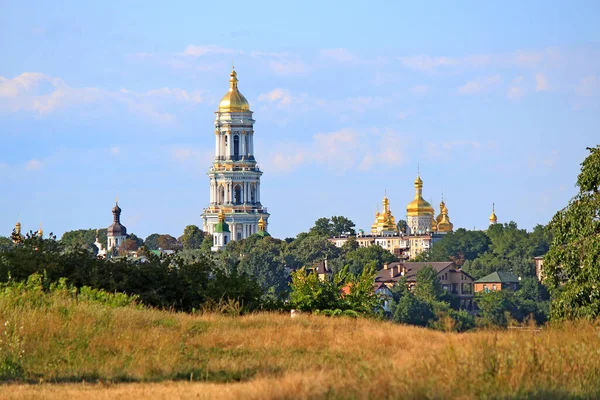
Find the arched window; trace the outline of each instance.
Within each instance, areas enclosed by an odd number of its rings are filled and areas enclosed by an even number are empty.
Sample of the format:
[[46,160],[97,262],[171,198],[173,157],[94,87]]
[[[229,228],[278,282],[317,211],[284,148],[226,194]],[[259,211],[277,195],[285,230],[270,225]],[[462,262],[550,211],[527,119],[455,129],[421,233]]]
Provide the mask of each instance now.
[[223,204],[224,203],[225,195],[225,190],[223,185],[219,186],[219,200],[218,198],[219,204]]
[[240,185],[236,185],[235,187],[234,196],[235,196],[234,200],[234,204],[241,204],[242,202],[242,190]]
[[251,195],[250,198],[251,203],[255,203],[256,186],[253,184],[252,183],[250,194]]
[[234,157],[237,159],[239,156],[239,137],[240,136],[236,135],[234,137]]

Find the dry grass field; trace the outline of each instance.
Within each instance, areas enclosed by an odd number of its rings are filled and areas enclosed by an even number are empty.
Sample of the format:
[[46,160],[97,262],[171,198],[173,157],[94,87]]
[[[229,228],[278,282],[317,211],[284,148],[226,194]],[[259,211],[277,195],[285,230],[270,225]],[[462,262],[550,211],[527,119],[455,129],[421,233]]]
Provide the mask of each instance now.
[[297,318],[267,313],[237,317],[214,315],[192,315],[126,307],[111,308],[101,304],[77,301],[66,295],[53,295],[51,300],[33,304],[29,301],[0,301],[0,376],[5,383],[0,385],[0,399],[193,398],[495,398],[600,398],[600,327],[598,323],[583,322],[558,325],[538,331],[481,331],[463,334],[445,333],[373,320],[302,315]]

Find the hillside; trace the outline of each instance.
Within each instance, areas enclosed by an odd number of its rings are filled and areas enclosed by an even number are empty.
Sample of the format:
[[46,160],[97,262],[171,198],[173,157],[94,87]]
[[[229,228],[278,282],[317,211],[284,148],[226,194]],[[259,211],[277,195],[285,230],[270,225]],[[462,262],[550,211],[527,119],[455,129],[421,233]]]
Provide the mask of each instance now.
[[0,379],[8,384],[2,387],[1,398],[80,398],[185,397],[222,398],[298,398],[307,397],[352,398],[359,397],[446,398],[450,397],[473,398],[488,397],[531,398],[596,397],[600,395],[600,338],[598,324],[582,322],[551,327],[539,331],[483,331],[461,334],[445,333],[372,320],[302,315],[294,319],[286,315],[262,313],[237,318],[213,314],[194,315],[144,309],[107,294],[76,295],[72,289],[59,287],[46,292],[32,282],[3,289],[0,295]]

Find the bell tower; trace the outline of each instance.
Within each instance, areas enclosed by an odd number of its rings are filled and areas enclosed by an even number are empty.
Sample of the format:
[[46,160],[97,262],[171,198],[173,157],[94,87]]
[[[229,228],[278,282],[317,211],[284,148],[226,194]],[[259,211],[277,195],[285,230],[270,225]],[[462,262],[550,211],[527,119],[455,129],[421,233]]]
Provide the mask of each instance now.
[[253,140],[254,134],[252,114],[248,101],[239,91],[236,71],[232,69],[229,80],[229,89],[220,102],[214,123],[215,145],[215,156],[212,166],[208,172],[210,193],[208,207],[202,212],[203,230],[214,235],[216,226],[220,223],[219,214],[223,214],[223,223],[228,225],[232,241],[246,238],[259,231],[259,221],[262,217],[266,227],[269,215],[266,208],[262,206],[260,194],[260,178],[262,174],[255,159]]

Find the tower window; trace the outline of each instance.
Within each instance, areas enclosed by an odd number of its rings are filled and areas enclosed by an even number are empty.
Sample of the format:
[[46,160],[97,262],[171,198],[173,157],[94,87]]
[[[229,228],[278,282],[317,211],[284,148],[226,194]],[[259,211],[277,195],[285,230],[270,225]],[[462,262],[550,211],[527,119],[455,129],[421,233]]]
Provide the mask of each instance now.
[[234,203],[238,205],[242,203],[242,190],[240,185],[236,185],[235,188],[235,196]]
[[237,158],[239,157],[239,137],[240,136],[236,135],[234,137],[234,157]]

